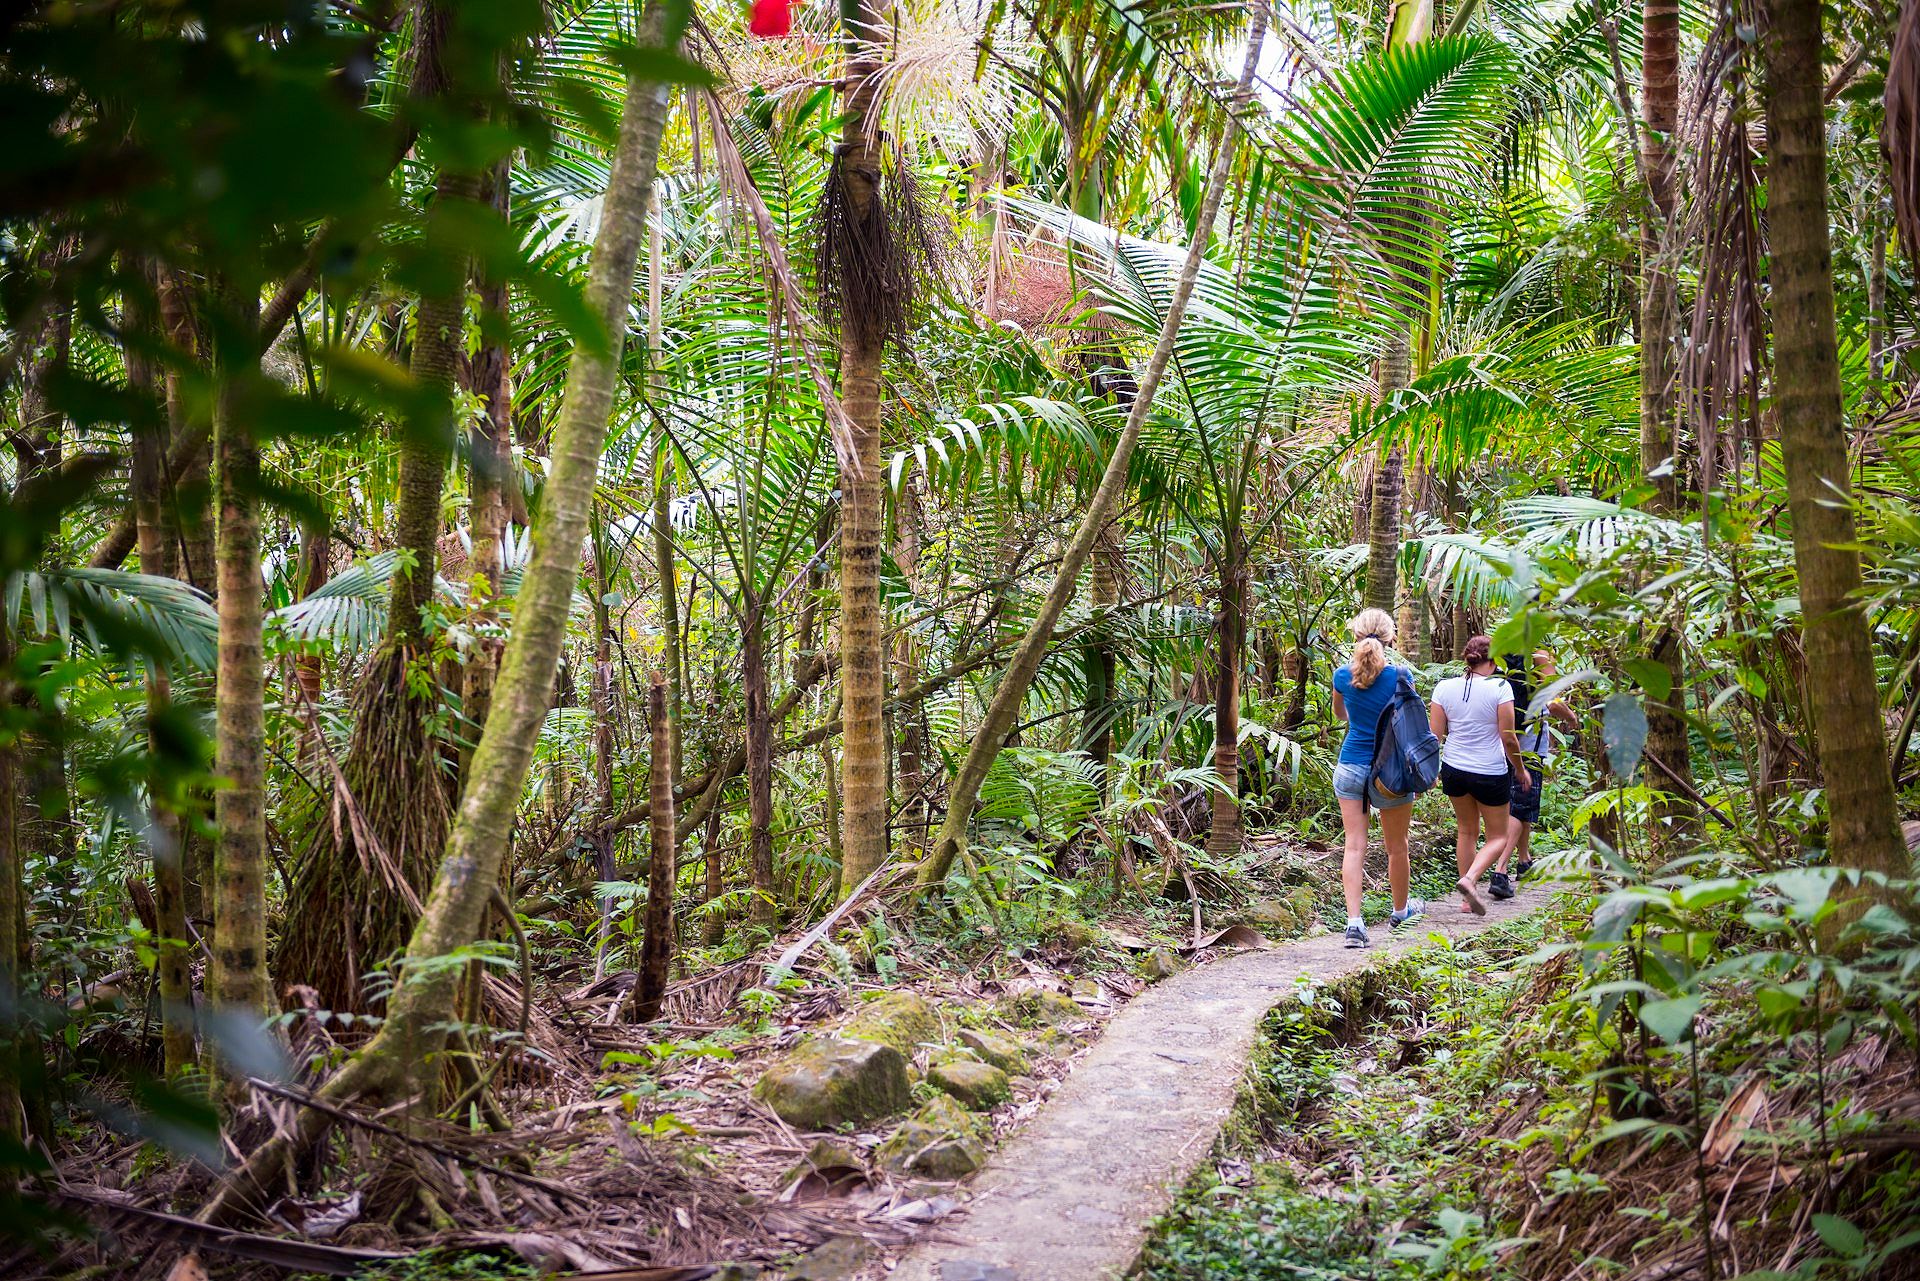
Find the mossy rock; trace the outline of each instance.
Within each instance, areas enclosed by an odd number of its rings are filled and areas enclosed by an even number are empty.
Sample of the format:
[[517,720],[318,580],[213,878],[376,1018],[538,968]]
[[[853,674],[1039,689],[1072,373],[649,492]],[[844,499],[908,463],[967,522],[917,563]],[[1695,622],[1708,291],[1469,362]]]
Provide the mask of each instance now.
[[888,1045],[905,1058],[911,1059],[923,1045],[939,1042],[942,1038],[942,1025],[937,1012],[926,1000],[915,993],[905,990],[886,992],[860,1006],[841,1030],[840,1036]]
[[997,1068],[1010,1076],[1024,1074],[1030,1071],[1029,1059],[1024,1049],[1015,1041],[992,1033],[966,1028],[957,1035],[957,1041],[981,1061]]
[[764,1073],[754,1090],[787,1123],[803,1129],[820,1130],[877,1119],[905,1110],[912,1103],[905,1058],[892,1046],[869,1040],[824,1036],[803,1041]]
[[942,1094],[915,1112],[876,1152],[881,1164],[896,1173],[943,1181],[958,1179],[979,1169],[986,1161],[986,1151],[977,1137],[976,1121],[953,1099]]
[[1267,934],[1279,934],[1290,933],[1299,927],[1302,919],[1295,904],[1289,899],[1267,898],[1252,900],[1234,913],[1232,919],[1234,923],[1249,925]]
[[1077,1028],[1091,1022],[1089,1014],[1069,996],[1049,990],[1030,990],[1002,998],[1002,1007],[1013,1021],[1032,1026],[1042,1026],[1063,1029]]
[[1044,936],[1046,941],[1077,954],[1097,951],[1108,944],[1109,940],[1106,931],[1095,925],[1071,916],[1053,918],[1045,927]]
[[1157,947],[1144,955],[1138,962],[1139,973],[1150,982],[1158,982],[1171,977],[1188,967],[1188,963],[1169,948]]
[[929,1084],[956,1099],[972,1111],[986,1111],[1012,1097],[1011,1085],[1007,1073],[992,1064],[973,1060],[954,1060],[934,1065],[928,1072],[927,1079]]
[[780,1181],[783,1187],[811,1175],[817,1176],[828,1185],[837,1185],[853,1178],[865,1176],[866,1164],[859,1152],[849,1144],[836,1138],[822,1138],[814,1141],[799,1161],[787,1170]]

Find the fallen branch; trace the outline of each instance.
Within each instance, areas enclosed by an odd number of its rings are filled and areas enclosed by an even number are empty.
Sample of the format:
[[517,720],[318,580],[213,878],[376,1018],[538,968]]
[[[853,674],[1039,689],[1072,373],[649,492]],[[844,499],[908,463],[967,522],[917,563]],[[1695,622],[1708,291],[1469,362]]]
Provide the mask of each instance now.
[[469,1167],[584,1205],[598,1205],[596,1200],[558,1183],[492,1163],[432,1140],[406,1133],[394,1127],[307,1094],[280,1086],[256,1077],[247,1079],[250,1088],[318,1112],[340,1121],[422,1149]]
[[53,1194],[53,1203],[79,1207],[78,1213],[101,1210],[142,1220],[170,1237],[189,1242],[195,1248],[225,1253],[295,1271],[341,1276],[354,1276],[369,1265],[409,1258],[411,1254],[329,1245],[216,1227],[193,1219],[144,1208],[66,1187]]

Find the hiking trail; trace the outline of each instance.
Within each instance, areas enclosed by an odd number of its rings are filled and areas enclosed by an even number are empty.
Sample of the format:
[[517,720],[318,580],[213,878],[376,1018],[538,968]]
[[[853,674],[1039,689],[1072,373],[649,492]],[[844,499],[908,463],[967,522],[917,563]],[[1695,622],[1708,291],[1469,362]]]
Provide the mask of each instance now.
[[968,1185],[966,1207],[909,1249],[890,1275],[891,1281],[1105,1281],[1125,1275],[1144,1245],[1149,1225],[1167,1209],[1200,1162],[1210,1154],[1239,1094],[1262,1019],[1305,980],[1323,986],[1387,957],[1414,951],[1436,933],[1459,939],[1522,917],[1549,901],[1551,889],[1535,883],[1507,902],[1489,901],[1485,918],[1458,912],[1454,899],[1440,901],[1418,927],[1394,938],[1375,925],[1371,950],[1346,950],[1341,935],[1329,934],[1240,953],[1174,975],[1129,1002],[1107,1025],[1099,1041],[1029,1124],[993,1153],[986,1167]]

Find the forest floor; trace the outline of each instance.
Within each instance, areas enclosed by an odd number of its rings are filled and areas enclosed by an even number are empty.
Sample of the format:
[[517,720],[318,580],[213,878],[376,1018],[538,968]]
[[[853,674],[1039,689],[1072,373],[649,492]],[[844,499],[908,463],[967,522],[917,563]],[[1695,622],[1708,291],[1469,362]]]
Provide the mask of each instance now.
[[[876,894],[782,973],[773,964],[793,938],[723,964],[709,957],[673,988],[662,1022],[624,1023],[622,975],[595,982],[546,971],[529,1003],[508,976],[489,977],[492,1007],[526,1012],[529,1032],[504,1065],[493,1093],[509,1129],[491,1130],[477,1113],[415,1137],[398,1136],[376,1116],[345,1115],[332,1143],[251,1235],[197,1231],[185,1222],[210,1188],[204,1168],[156,1161],[140,1147],[102,1132],[87,1160],[62,1169],[60,1201],[106,1234],[72,1244],[42,1273],[163,1281],[192,1250],[213,1277],[241,1281],[358,1264],[367,1278],[491,1277],[643,1267],[631,1277],[929,1278],[1094,1278],[1125,1267],[1232,1113],[1264,1015],[1288,998],[1441,934],[1463,935],[1524,914],[1548,896],[1537,888],[1477,919],[1443,898],[1418,928],[1393,939],[1376,924],[1372,951],[1346,951],[1328,927],[1340,916],[1337,849],[1292,832],[1258,836],[1230,876],[1200,880],[1201,902],[1090,892],[1070,902],[1008,901],[997,926],[918,920]],[[901,1003],[918,1012],[895,1039],[908,1063],[912,1111],[815,1127],[790,1124],[761,1095],[762,1078],[806,1047]],[[970,1164],[987,1163],[969,1183],[899,1161],[900,1135],[931,1109],[959,1113],[932,1078],[985,1037],[1020,1049],[1005,1095],[959,1116]],[[1451,846],[1432,833],[1416,847],[1416,892],[1433,892],[1453,878]],[[279,1125],[311,1081],[300,1078],[259,1106]],[[295,1052],[325,1056],[326,1027],[294,1022]],[[1384,893],[1371,891],[1368,918],[1384,915]]]

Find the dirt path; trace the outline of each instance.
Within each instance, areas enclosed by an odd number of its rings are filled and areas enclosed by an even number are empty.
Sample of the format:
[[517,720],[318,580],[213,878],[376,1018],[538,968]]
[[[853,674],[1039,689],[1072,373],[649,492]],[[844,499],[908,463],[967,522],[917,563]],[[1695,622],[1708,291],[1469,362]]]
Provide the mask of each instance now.
[[1374,927],[1372,950],[1344,950],[1340,936],[1327,935],[1233,956],[1177,975],[1131,1001],[1107,1026],[1099,1042],[1032,1122],[998,1151],[970,1186],[971,1198],[964,1213],[940,1225],[902,1259],[891,1281],[1103,1281],[1123,1275],[1144,1243],[1146,1230],[1210,1151],[1235,1102],[1262,1018],[1305,978],[1324,984],[1381,958],[1411,950],[1437,931],[1458,938],[1518,917],[1545,902],[1549,891],[1539,886],[1506,903],[1491,903],[1489,917],[1459,914],[1456,900],[1445,900],[1421,928],[1388,944],[1385,929]]

